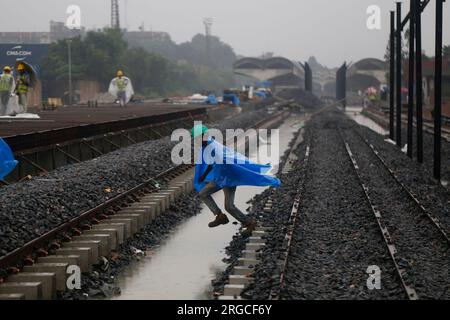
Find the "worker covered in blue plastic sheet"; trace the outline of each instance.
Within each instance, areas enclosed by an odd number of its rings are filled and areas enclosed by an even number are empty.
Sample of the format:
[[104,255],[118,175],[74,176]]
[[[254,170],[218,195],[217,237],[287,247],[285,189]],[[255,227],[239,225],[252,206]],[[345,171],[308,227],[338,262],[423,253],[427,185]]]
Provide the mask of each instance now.
[[237,106],[239,107],[241,103],[240,100],[237,95],[233,92],[229,90],[225,90],[223,96],[223,102],[226,103],[230,103],[235,106]]
[[218,105],[218,103],[217,99],[215,95],[212,94],[210,95],[205,99],[204,104],[211,105]]
[[202,143],[201,152],[199,153],[200,159],[197,159],[194,180],[195,188],[201,199],[214,214],[216,217],[214,221],[208,224],[211,229],[229,223],[229,219],[221,210],[213,199],[212,195],[223,189],[225,197],[225,210],[241,223],[243,227],[242,236],[249,236],[253,232],[257,225],[257,221],[247,216],[234,205],[236,191],[238,186],[259,186],[264,187],[268,186],[279,187],[281,183],[277,178],[265,174],[271,169],[271,165],[263,165],[254,163],[234,150],[224,146],[208,136],[208,127],[201,125],[197,125],[192,130],[192,136],[196,139],[202,138]]
[[0,139],[0,180],[4,179],[6,176],[14,170],[18,163],[14,158],[13,154],[10,148],[6,142],[1,138]]

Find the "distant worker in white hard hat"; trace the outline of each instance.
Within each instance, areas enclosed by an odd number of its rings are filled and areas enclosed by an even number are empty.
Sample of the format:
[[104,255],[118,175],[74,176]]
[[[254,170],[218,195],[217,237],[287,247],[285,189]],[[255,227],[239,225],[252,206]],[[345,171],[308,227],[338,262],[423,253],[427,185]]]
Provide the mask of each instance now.
[[109,92],[119,100],[120,106],[125,106],[131,99],[134,94],[133,87],[131,81],[128,77],[124,76],[124,72],[120,69],[117,73],[117,77],[112,80],[109,88]]
[[3,72],[0,76],[0,116],[5,116],[7,111],[7,107],[11,96],[13,93],[15,85],[14,78],[11,73],[12,69],[8,66],[3,67]]
[[22,113],[27,113],[28,107],[28,95],[29,89],[31,86],[31,79],[30,75],[26,69],[25,65],[23,63],[19,63],[17,67],[18,74],[16,80],[16,85],[15,92],[19,98],[19,104],[22,108]]

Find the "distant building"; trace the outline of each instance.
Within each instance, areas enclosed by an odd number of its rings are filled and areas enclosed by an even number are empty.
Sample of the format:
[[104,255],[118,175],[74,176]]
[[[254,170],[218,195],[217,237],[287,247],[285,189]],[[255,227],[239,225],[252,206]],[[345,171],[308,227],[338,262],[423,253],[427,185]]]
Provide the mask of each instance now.
[[71,29],[67,28],[63,22],[50,21],[50,31],[46,32],[0,32],[0,44],[48,44],[60,40],[73,37],[82,36],[86,33],[85,28],[77,29]]
[[[40,66],[42,58],[47,55],[50,44],[64,39],[80,36],[84,36],[86,32],[84,28],[78,30],[67,28],[63,22],[50,21],[49,32],[0,32],[0,69],[6,65],[15,66],[16,60],[24,60],[31,64],[37,72],[38,78],[41,70]],[[42,85],[39,80],[31,91],[28,97],[28,102],[30,106],[40,108],[42,101]]]
[[[423,78],[424,102],[430,111],[435,109],[434,108],[435,81],[434,80],[435,72],[434,67],[435,63],[434,59],[430,59],[423,62]],[[450,59],[444,59],[442,69],[442,111],[444,116],[450,118]]]
[[237,75],[249,77],[255,79],[255,81],[271,81],[273,91],[278,91],[289,88],[304,88],[304,77],[305,75],[303,67],[298,62],[289,60],[282,57],[274,57],[266,59],[254,58],[249,57],[247,58],[242,58],[236,61],[234,65],[234,73]]
[[50,21],[50,32],[49,34],[50,42],[56,42],[60,40],[71,38],[79,36],[83,36],[87,33],[86,32],[85,28],[77,29],[70,29],[66,27],[65,23],[62,22]]
[[[0,32],[0,44],[48,44],[69,38],[80,36],[84,36],[87,32],[85,28],[77,29],[71,29],[67,28],[64,22],[50,21],[49,27],[49,31],[39,32]],[[144,41],[171,41],[171,37],[167,32],[145,31],[142,29],[138,31],[128,31],[124,30],[124,38],[131,44],[141,44],[146,42]]]
[[[431,114],[434,109],[434,102],[435,88],[434,84],[435,70],[434,71],[435,61],[433,58],[423,60],[423,77],[422,79],[423,93],[424,113],[425,117],[431,118]],[[442,114],[450,119],[450,59],[443,59],[442,68]],[[403,66],[403,80],[404,86],[407,86],[409,74],[409,59],[405,59]],[[415,82],[414,87],[415,89]]]
[[[0,44],[0,69],[7,65],[13,68],[18,60],[25,61],[33,67],[39,77],[40,69],[40,64],[43,57],[47,55],[49,45],[40,43],[28,44],[10,43],[12,44]],[[31,106],[38,107],[41,105],[42,95],[42,87],[39,80],[31,90],[28,96],[28,104]]]
[[354,92],[362,91],[366,91],[369,87],[373,87],[378,89],[381,85],[386,83],[386,74],[388,71],[388,66],[385,61],[373,58],[367,58],[359,61],[355,63],[350,65],[347,72],[347,91]]
[[[79,36],[84,37],[87,32],[85,28],[77,29],[73,29],[67,28],[64,22],[50,21],[49,26],[49,31],[39,32],[0,32],[0,69],[5,65],[15,66],[16,60],[25,60],[32,64],[39,76],[40,70],[40,62],[43,56],[47,54],[50,44],[62,40]],[[124,30],[124,39],[131,45],[141,46],[147,42],[156,41],[171,41],[170,35],[165,32],[144,31],[143,27],[140,31],[128,31]],[[73,84],[76,102],[86,102],[94,97],[101,92],[101,85],[92,81],[78,81]],[[29,102],[30,106],[40,106],[42,101],[42,88],[40,80],[37,85],[33,90],[29,97]],[[67,97],[67,92],[63,92],[65,84],[61,86],[60,95],[63,99]]]
[[0,32],[0,44],[38,44],[46,44],[50,43],[50,32]]
[[165,32],[143,31],[144,30],[140,31],[126,31],[124,32],[124,36],[125,40],[131,44],[139,43],[137,44],[139,44],[146,41],[161,41],[159,42],[171,41],[171,38],[169,34]]

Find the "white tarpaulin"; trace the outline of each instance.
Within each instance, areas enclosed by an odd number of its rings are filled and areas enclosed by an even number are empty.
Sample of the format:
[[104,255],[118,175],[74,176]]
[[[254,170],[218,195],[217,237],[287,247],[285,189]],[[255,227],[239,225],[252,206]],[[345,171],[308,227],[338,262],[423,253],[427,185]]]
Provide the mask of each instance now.
[[14,114],[18,114],[23,112],[24,111],[23,108],[19,105],[18,100],[18,96],[15,94],[10,97],[7,108],[6,109],[6,115]]
[[[126,103],[128,103],[131,99],[134,94],[133,86],[132,85],[131,80],[127,77],[121,77],[125,80],[126,84],[125,93],[126,91]],[[118,88],[117,84],[118,76],[111,81],[109,88],[109,93],[116,97],[118,97],[119,88]]]
[[[6,116],[13,114],[17,115],[22,114],[20,115],[25,115],[24,118],[39,118],[39,116],[31,114],[25,113],[23,107],[19,105],[18,95],[14,94],[10,97],[6,111]],[[35,69],[30,64],[25,61],[17,60],[16,63],[16,69],[19,64],[24,64],[26,72],[30,78],[30,82],[29,87],[32,88],[35,84],[37,80],[37,74]],[[16,84],[14,80],[14,82],[12,90],[13,92],[16,87]],[[13,78],[15,79],[18,75],[12,72]]]
[[40,116],[36,114],[26,113],[18,113],[17,115],[13,116],[0,116],[0,119],[35,119],[40,119]]

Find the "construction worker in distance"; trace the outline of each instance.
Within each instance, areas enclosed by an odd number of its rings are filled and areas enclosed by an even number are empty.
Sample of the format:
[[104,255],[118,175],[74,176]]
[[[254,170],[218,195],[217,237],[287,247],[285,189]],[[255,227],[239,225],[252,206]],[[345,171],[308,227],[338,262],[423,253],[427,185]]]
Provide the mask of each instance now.
[[28,95],[29,89],[31,85],[31,79],[29,74],[26,70],[26,68],[24,64],[23,63],[19,63],[17,67],[18,74],[16,80],[16,87],[14,91],[18,96],[19,98],[19,104],[22,108],[22,113],[27,113],[28,107]]
[[3,72],[0,76],[0,116],[2,116],[6,115],[7,109],[8,104],[11,96],[13,94],[14,86],[14,78],[11,74],[12,69],[8,66],[4,66]]
[[192,130],[192,138],[197,139],[202,139],[200,144],[198,140],[193,144],[202,146],[199,155],[202,159],[196,159],[196,164],[194,180],[194,184],[195,188],[199,193],[200,198],[216,217],[209,225],[210,229],[229,223],[229,219],[221,210],[213,199],[212,195],[223,189],[225,197],[225,210],[241,223],[243,227],[241,234],[245,237],[250,236],[257,226],[257,221],[247,216],[234,205],[236,191],[238,186],[267,186],[280,187],[281,181],[275,177],[263,174],[270,170],[271,166],[258,164],[252,162],[244,156],[238,153],[234,150],[226,147],[208,136],[209,129],[203,125],[196,125]]
[[113,95],[119,100],[120,106],[125,106],[131,99],[134,93],[131,81],[128,77],[125,77],[123,71],[119,70],[117,73],[117,77],[112,80],[109,88],[109,92]]

